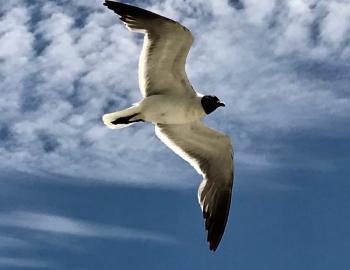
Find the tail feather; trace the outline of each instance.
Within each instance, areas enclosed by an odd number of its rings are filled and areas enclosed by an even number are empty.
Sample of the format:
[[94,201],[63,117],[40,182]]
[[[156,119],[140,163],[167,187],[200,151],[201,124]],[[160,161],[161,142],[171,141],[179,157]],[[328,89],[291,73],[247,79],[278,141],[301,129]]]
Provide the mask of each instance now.
[[126,127],[140,121],[143,121],[140,114],[138,106],[133,106],[129,108],[124,110],[106,114],[103,115],[102,119],[105,125],[110,128],[113,129],[118,129]]

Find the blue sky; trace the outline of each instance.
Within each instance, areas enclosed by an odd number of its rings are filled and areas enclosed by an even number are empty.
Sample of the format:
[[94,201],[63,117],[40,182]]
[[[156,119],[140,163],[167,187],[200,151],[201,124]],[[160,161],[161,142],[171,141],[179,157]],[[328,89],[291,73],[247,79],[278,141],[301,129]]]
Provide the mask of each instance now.
[[204,225],[196,197],[197,187],[201,179],[192,168],[168,149],[155,137],[152,125],[137,124],[125,129],[116,131],[105,128],[101,121],[101,114],[126,107],[140,99],[137,78],[137,63],[142,41],[139,35],[128,32],[111,12],[104,8],[100,0],[72,1],[36,1],[14,0],[0,6],[0,180],[0,269],[198,269],[349,269],[350,218],[348,213],[350,184],[349,179],[350,123],[350,5],[349,1],[301,0],[285,1],[233,0],[229,1],[177,0],[132,2],[180,21],[194,33],[195,41],[187,62],[187,71],[195,89],[204,94],[214,93],[227,104],[225,109],[218,110],[205,120],[206,124],[230,135],[234,143],[236,168],[234,190],[230,216],[223,240],[216,253],[209,252],[205,239]]

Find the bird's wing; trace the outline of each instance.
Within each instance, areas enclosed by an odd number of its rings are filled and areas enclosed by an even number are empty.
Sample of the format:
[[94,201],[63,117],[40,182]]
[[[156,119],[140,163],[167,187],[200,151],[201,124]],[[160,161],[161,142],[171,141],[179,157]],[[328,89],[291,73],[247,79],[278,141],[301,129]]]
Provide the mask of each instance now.
[[196,95],[187,77],[185,70],[185,64],[188,53],[193,42],[193,37],[190,31],[179,23],[167,18],[146,10],[133,6],[117,2],[109,1],[105,1],[104,5],[118,14],[128,29],[135,32],[140,32],[145,34],[143,47],[139,62],[139,84],[141,92],[144,97],[171,92],[175,93]]
[[215,251],[220,242],[224,232],[228,217],[230,206],[233,181],[233,153],[230,138],[224,134],[206,127],[201,121],[188,124],[172,125],[157,124],[156,129],[156,135],[170,148],[181,157],[191,164],[204,178],[199,187],[198,196],[205,220],[205,226],[208,233],[208,240],[211,250]]

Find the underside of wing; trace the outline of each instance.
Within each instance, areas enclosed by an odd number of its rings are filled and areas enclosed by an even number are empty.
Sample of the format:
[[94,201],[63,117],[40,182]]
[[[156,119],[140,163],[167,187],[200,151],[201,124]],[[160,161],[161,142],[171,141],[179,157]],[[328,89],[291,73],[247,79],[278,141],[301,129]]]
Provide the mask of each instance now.
[[194,95],[195,93],[187,77],[185,70],[185,64],[188,53],[193,42],[193,37],[191,33],[188,29],[177,22],[149,11],[133,6],[117,2],[109,1],[105,1],[104,5],[118,14],[129,30],[145,34],[143,47],[139,62],[139,85],[143,96],[148,96],[170,92]]
[[229,213],[233,181],[233,163],[232,146],[229,138],[224,134],[211,129],[205,126],[200,122],[193,122],[195,123],[180,125],[156,125],[156,134],[164,143],[176,153],[191,164],[204,178],[198,190],[198,197],[203,213],[205,220],[205,227],[208,232],[208,241],[211,250],[215,251],[221,241],[226,225]]

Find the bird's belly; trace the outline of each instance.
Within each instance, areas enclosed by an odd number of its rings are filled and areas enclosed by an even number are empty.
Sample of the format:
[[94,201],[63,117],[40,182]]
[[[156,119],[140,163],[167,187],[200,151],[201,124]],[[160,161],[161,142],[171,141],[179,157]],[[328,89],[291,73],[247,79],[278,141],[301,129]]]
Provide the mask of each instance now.
[[148,122],[166,124],[181,124],[190,122],[201,119],[204,115],[203,114],[203,110],[200,104],[195,98],[188,98],[180,96],[172,96],[172,97],[160,95],[156,95],[145,98],[140,104],[141,106],[141,111],[143,115],[143,119]]

